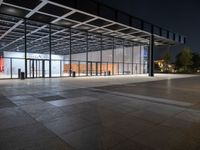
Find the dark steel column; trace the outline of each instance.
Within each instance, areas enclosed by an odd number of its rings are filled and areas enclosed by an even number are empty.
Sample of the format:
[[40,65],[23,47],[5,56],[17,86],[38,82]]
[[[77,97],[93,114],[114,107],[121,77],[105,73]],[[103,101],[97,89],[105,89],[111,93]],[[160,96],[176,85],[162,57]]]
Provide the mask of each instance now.
[[80,61],[78,61],[78,74],[80,77]]
[[88,32],[86,32],[86,76],[88,76]]
[[101,44],[100,57],[100,76],[102,76],[102,56],[103,44],[102,46],[103,42],[102,35],[101,33]]
[[35,76],[35,63],[33,62],[37,61],[33,59],[32,62],[32,69],[33,79]]
[[28,20],[24,19],[24,44],[25,50],[24,48],[25,52],[25,78],[27,78],[27,35],[26,37],[27,33],[27,21]]
[[120,62],[118,60],[118,76],[120,74],[119,70],[120,66]]
[[52,56],[51,58],[52,53],[52,49],[51,40],[51,24],[49,24],[49,78],[53,77],[52,76],[52,71],[51,73],[52,68],[51,70],[51,65],[52,61],[51,63],[52,60]]
[[71,43],[72,45],[71,34],[71,27],[69,30],[69,75],[71,78],[71,68],[72,70],[71,65],[71,50],[72,52],[71,48],[72,49]]
[[[39,60],[34,61],[36,62],[36,68],[35,66],[36,70],[35,73],[36,71],[36,79],[38,76],[37,77],[38,72],[37,74],[38,69],[37,66],[38,68],[37,61]],[[40,69],[40,68],[39,67],[39,69]]]
[[108,61],[107,64],[106,69],[106,73],[108,76]]
[[124,58],[124,48],[125,50],[124,45],[125,41],[123,39],[123,76],[124,74],[124,65],[125,67]]
[[96,62],[96,76],[98,76],[98,62]]
[[12,75],[12,58],[10,58],[10,67],[11,79],[13,78]]
[[115,42],[115,38],[113,38],[113,42],[112,55],[112,75],[114,75],[114,56]]
[[131,60],[132,66],[131,71],[133,75],[133,63],[134,51],[134,43],[132,46],[132,53]]
[[60,60],[60,77],[62,77],[62,60]]
[[[45,70],[45,60],[42,60],[42,78],[45,78],[45,73],[46,75]],[[50,73],[48,74],[50,75]],[[50,60],[49,61],[50,63]],[[51,76],[49,76],[49,77],[50,77]]]
[[141,44],[140,47],[140,74],[142,74],[142,68],[141,70],[142,66],[142,61],[141,63],[142,57],[141,59],[142,56],[141,51],[142,53],[141,48]]
[[148,56],[148,65],[149,71],[148,69],[149,73],[149,76],[153,77],[154,75],[154,37],[153,33],[150,37],[149,49]]
[[93,72],[92,73],[93,69],[92,71],[93,68],[92,67],[93,63],[91,61],[90,64],[90,76],[92,76]]

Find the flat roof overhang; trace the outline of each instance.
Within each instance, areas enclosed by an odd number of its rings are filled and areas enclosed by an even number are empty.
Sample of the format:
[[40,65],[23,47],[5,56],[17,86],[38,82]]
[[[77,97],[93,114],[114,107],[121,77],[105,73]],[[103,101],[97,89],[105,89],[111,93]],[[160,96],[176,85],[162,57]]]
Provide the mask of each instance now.
[[[91,0],[69,0],[65,1],[59,0],[30,0],[32,1],[22,0],[18,1],[14,0],[2,0],[0,8],[0,13],[3,14],[34,20],[42,22],[49,24],[67,27],[66,29],[67,30],[52,29],[56,31],[54,35],[59,34],[61,39],[61,34],[65,34],[69,28],[73,29],[77,29],[81,31],[88,31],[88,33],[97,33],[104,36],[111,37],[115,37],[119,39],[124,39],[135,43],[139,43],[144,45],[148,45],[150,37],[153,34],[155,38],[155,45],[173,45],[177,43],[185,44],[186,39],[185,37],[147,22],[106,6]],[[25,36],[19,31],[24,29],[19,26],[23,25],[23,19],[19,19],[18,21],[14,21],[14,19],[5,16],[1,16],[0,27],[0,40],[4,39],[5,41],[12,42],[17,42]],[[41,33],[43,32],[47,32],[49,31],[42,31],[46,26],[39,27],[35,24],[31,25],[37,28],[30,33],[41,32],[40,39],[48,35]],[[82,38],[86,38],[80,33],[77,38],[80,42]],[[10,32],[15,33],[9,35]],[[16,39],[15,37],[21,37]]]

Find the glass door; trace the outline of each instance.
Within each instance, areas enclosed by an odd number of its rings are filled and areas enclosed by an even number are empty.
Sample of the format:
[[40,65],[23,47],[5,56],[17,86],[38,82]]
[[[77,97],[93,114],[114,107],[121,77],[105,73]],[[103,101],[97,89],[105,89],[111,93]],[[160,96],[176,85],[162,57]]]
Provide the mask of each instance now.
[[50,62],[47,60],[32,59],[28,59],[27,62],[27,77],[30,78],[43,78],[48,77],[48,70],[45,68],[48,68],[47,64]]
[[91,76],[98,76],[100,72],[100,63],[98,62],[88,62],[88,75]]
[[100,70],[99,72],[100,67],[98,62],[93,62],[93,67],[94,71],[93,69],[93,75],[98,76],[100,72]]
[[88,62],[88,76],[92,76],[92,70],[93,72],[92,67],[92,62]]

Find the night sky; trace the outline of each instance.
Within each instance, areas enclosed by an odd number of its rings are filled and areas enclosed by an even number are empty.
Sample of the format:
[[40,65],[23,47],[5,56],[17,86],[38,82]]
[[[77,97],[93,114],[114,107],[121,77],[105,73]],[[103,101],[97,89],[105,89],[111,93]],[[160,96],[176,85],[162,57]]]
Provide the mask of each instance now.
[[199,44],[200,42],[199,38],[200,30],[200,14],[199,1],[195,0],[189,0],[185,1],[179,0],[169,0],[165,1],[159,0],[96,0],[112,7],[128,13],[132,15],[140,18],[162,27],[181,34],[187,37],[187,45],[190,46],[193,51],[200,52]]

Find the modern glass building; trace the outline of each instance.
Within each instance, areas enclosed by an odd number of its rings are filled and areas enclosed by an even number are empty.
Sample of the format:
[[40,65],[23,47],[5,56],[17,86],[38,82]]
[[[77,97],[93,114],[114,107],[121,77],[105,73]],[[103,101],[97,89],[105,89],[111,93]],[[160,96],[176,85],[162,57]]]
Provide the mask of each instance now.
[[150,76],[153,76],[153,57],[154,47],[158,45],[173,45],[177,43],[185,44],[185,37],[130,15],[104,5],[91,0],[4,0],[0,2],[0,79],[11,78],[17,78],[20,71],[25,73],[25,78],[68,77],[72,76],[72,72],[76,72],[76,76],[90,76],[113,75],[140,74],[149,73]]

